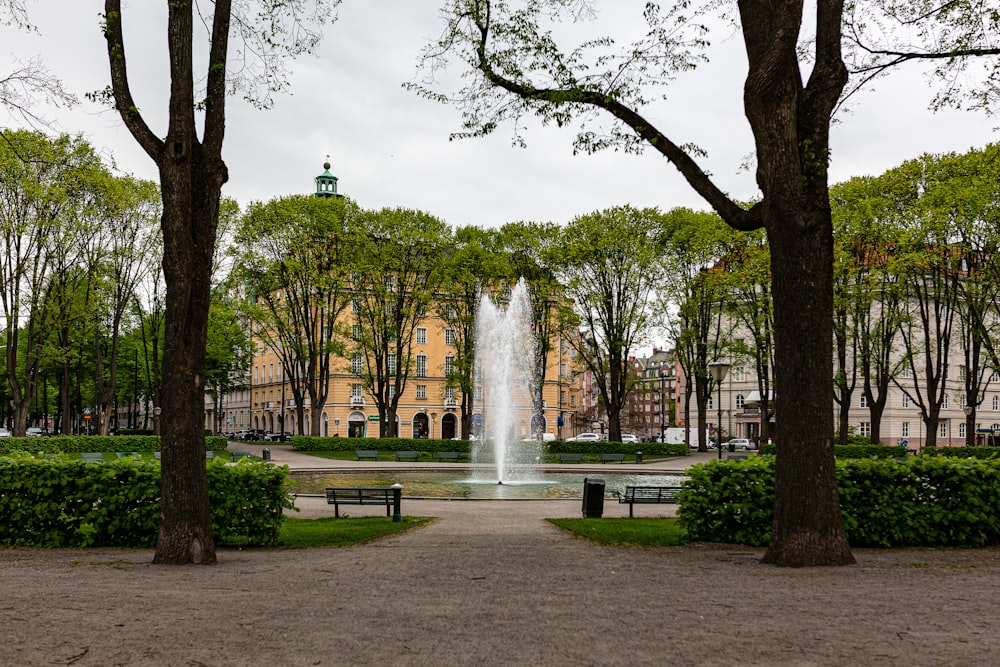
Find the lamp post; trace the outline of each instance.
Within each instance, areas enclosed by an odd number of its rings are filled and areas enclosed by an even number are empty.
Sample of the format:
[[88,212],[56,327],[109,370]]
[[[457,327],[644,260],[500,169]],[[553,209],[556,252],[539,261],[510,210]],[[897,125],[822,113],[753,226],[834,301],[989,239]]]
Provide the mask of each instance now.
[[721,428],[722,416],[721,391],[721,385],[727,374],[730,364],[729,362],[717,360],[708,364],[709,371],[717,389],[718,412],[717,431],[717,443],[718,459],[721,460],[722,456],[722,432]]
[[660,442],[662,445],[665,441],[665,387],[666,375],[662,366],[661,365],[660,372]]
[[967,405],[962,409],[966,417],[966,430],[965,447],[973,447],[974,430],[974,416],[975,410],[974,406]]
[[158,436],[160,435],[160,416],[163,409],[159,406],[154,406],[153,410],[154,420],[154,434]]

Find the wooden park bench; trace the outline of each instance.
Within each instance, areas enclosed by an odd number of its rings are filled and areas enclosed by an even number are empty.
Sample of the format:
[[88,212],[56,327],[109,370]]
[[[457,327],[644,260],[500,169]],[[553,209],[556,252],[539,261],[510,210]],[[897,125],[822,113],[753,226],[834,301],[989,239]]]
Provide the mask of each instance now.
[[746,460],[749,456],[747,452],[734,453],[736,452],[727,454],[726,459],[729,460]]
[[601,455],[601,462],[606,463],[614,461],[614,462],[623,463],[625,454],[620,453],[605,453]]
[[633,504],[677,504],[676,494],[681,490],[681,486],[626,486],[625,491],[617,493],[620,504],[626,502],[629,506],[629,516],[633,518]]
[[377,460],[379,454],[378,450],[356,450],[356,456],[357,460]]
[[82,461],[87,462],[104,462],[104,457],[103,453],[99,452],[85,452],[80,454]]
[[393,489],[389,487],[367,487],[333,488],[325,488],[327,503],[335,505],[335,517],[339,517],[339,505],[385,505],[387,518],[391,514],[393,499]]
[[402,461],[406,460],[411,461],[417,461],[419,458],[419,451],[406,450],[404,451],[396,451],[396,457],[397,461]]
[[559,463],[582,463],[583,458],[581,453],[559,453]]
[[234,451],[230,453],[231,461],[236,461],[243,458],[252,458],[253,454],[249,452],[245,451]]
[[435,452],[435,457],[439,461],[458,461],[460,456],[460,452]]

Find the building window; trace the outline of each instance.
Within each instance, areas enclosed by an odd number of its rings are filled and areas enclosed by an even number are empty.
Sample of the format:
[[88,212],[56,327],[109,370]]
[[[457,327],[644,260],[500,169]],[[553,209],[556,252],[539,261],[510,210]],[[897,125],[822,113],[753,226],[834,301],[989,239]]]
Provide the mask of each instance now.
[[867,395],[863,394],[861,394],[860,399],[860,408],[868,408],[868,400]]
[[939,425],[938,435],[942,438],[947,437],[947,425],[948,425],[946,421],[942,421]]
[[859,426],[859,434],[863,437],[870,437],[871,433],[871,422],[861,422]]
[[960,365],[959,368],[959,381],[963,381],[964,382],[966,378],[966,366],[964,365]]
[[421,378],[427,377],[427,356],[423,354],[419,354],[416,358],[416,377]]
[[960,422],[958,428],[958,437],[962,439],[966,439],[966,425],[964,422]]
[[944,409],[948,409],[949,407],[949,397],[946,393],[943,397],[942,404],[942,408]]
[[706,409],[711,410],[715,409],[714,408],[714,399],[711,395],[708,398]]
[[571,408],[575,408],[577,404],[576,399],[576,395],[571,395],[570,398],[570,406]]
[[393,383],[388,386],[388,398],[394,398],[396,394],[396,387]]
[[905,438],[909,437],[909,422],[903,422],[902,425],[902,429],[901,434],[903,438]]
[[361,301],[357,298],[353,298],[351,303],[352,305],[351,312],[355,314],[361,312]]
[[361,353],[355,353],[352,357],[351,363],[352,373],[356,375],[361,375],[363,371],[363,358]]
[[425,400],[427,396],[426,395],[426,385],[417,384],[416,387],[416,398],[420,400]]
[[566,362],[561,362],[559,369],[559,378],[566,378],[568,374],[567,373],[567,366]]
[[901,377],[906,378],[911,378],[912,376],[912,369],[908,366],[904,366],[904,367],[901,372]]
[[352,340],[357,341],[361,340],[362,334],[362,328],[361,324],[352,324],[351,335]]
[[444,362],[444,368],[445,376],[448,377],[452,375],[455,371],[454,366],[454,355],[446,355]]
[[996,396],[995,395],[992,399],[992,411],[996,411],[1000,410],[1000,397]]
[[450,404],[454,404],[455,400],[455,387],[445,387],[445,400]]
[[735,404],[737,409],[743,409],[745,401],[743,394],[737,394]]
[[910,406],[910,399],[908,395],[904,393],[902,396],[902,407],[905,408],[909,408]]
[[456,341],[456,336],[455,329],[451,328],[446,328],[444,334],[445,344],[449,346],[454,346]]
[[567,396],[567,392],[565,390],[561,390],[560,393],[560,404],[563,405],[566,403]]
[[423,345],[427,343],[427,329],[424,327],[418,327],[416,330],[416,344]]

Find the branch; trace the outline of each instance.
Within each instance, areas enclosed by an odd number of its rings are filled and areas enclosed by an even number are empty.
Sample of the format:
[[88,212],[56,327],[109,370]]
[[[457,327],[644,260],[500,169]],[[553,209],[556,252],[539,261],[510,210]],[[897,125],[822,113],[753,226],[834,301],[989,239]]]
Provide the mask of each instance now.
[[136,106],[130,90],[121,21],[121,0],[105,0],[105,29],[112,86],[111,91],[114,105],[127,128],[146,153],[158,164],[164,143],[149,128]]

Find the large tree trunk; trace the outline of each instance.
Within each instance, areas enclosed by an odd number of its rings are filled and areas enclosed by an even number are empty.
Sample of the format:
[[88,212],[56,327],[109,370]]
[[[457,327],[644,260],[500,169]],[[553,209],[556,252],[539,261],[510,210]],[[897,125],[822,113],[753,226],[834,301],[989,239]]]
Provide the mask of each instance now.
[[161,521],[154,563],[178,564],[193,563],[211,564],[216,558],[208,502],[203,420],[205,361],[212,264],[221,187],[225,179],[225,167],[221,160],[205,159],[200,146],[191,138],[168,142],[160,172],[164,204],[162,223],[164,246],[163,268],[167,287],[163,368],[161,434],[162,460],[161,471]]
[[840,55],[842,4],[837,0],[817,2],[816,60],[807,87],[803,87],[797,50],[803,8],[800,0],[774,0],[766,10],[758,2],[739,1],[748,58],[748,72],[744,95],[745,112],[754,132],[758,161],[757,180],[763,194],[761,213],[770,246],[774,311],[776,411],[781,421],[775,473],[775,505],[772,538],[762,562],[786,566],[842,565],[855,562],[847,541],[839,503],[833,445],[833,229],[828,190],[829,118],[848,77]]

